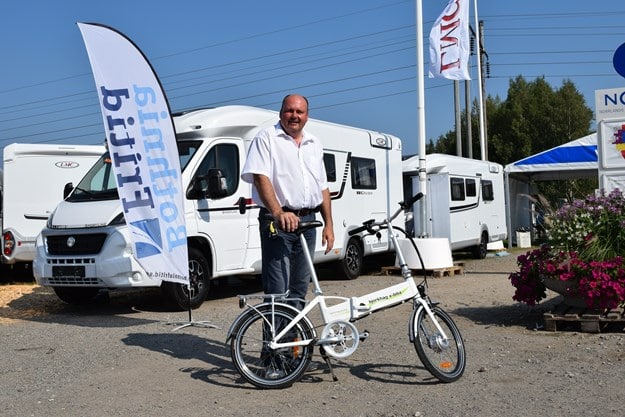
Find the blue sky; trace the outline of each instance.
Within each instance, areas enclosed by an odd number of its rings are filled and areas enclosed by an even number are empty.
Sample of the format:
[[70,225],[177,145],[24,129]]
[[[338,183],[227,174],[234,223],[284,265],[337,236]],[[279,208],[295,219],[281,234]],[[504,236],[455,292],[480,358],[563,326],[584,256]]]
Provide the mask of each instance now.
[[[173,110],[230,104],[243,104],[276,109],[285,93],[298,92],[310,97],[312,117],[396,135],[403,140],[405,154],[417,152],[417,127],[415,0],[318,0],[314,2],[181,0],[177,2],[151,1],[24,0],[5,2],[0,20],[0,46],[2,53],[0,85],[0,148],[12,142],[101,144],[104,136],[95,88],[84,44],[76,22],[96,22],[111,26],[132,39],[150,60],[163,84]],[[485,84],[486,93],[505,99],[510,79],[520,75],[531,81],[542,75],[553,87],[559,87],[564,79],[571,79],[593,109],[595,89],[622,87],[625,81],[613,68],[612,57],[617,47],[625,42],[625,3],[605,0],[526,0],[520,1],[478,0],[478,17],[484,21],[484,44],[490,65],[490,77]],[[425,79],[426,137],[435,139],[453,128],[453,83],[445,79]],[[426,65],[428,60],[427,40],[432,23],[448,2],[444,0],[423,0],[423,15]],[[477,96],[478,83],[471,82],[471,96]],[[472,77],[478,76],[473,63]],[[471,20],[474,24],[472,1]]]

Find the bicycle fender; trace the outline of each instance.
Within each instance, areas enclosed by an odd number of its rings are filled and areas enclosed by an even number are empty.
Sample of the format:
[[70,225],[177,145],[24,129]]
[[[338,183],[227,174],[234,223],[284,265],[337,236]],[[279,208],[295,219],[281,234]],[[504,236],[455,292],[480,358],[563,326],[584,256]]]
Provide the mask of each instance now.
[[[415,322],[416,318],[420,312],[420,311],[424,309],[423,305],[419,303],[419,307],[414,308],[409,321],[409,325],[408,334],[410,342],[413,343],[415,339],[416,334],[415,329]],[[440,308],[436,306],[440,303],[436,302],[428,305],[433,312]]]
[[[268,310],[272,308],[272,303],[270,302],[263,302],[249,307],[238,316],[237,317],[230,326],[226,336],[226,343],[228,343],[232,337],[238,330],[244,320],[245,321],[250,315],[258,314],[262,311]],[[279,307],[288,309],[292,311],[296,316],[300,311],[294,307],[288,304],[284,303],[274,303],[273,307]],[[301,321],[305,321],[314,332],[314,328],[308,317],[303,317]],[[312,335],[316,338],[316,333]]]
[[414,308],[409,321],[409,326],[408,331],[409,341],[414,344],[415,336],[416,336],[415,329],[415,322],[416,318],[421,310],[423,310],[423,307],[424,306],[420,305],[416,308]]

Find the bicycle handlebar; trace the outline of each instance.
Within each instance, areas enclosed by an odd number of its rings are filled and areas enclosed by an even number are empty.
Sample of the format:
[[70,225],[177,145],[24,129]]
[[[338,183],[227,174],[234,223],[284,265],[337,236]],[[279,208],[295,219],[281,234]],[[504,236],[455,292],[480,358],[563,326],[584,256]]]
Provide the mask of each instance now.
[[350,236],[360,233],[366,230],[369,230],[372,224],[374,224],[374,219],[370,219],[370,220],[365,221],[362,226],[360,226],[354,229],[349,231],[348,234]]
[[423,197],[423,193],[421,192],[420,192],[416,194],[410,199],[406,202],[403,202],[399,203],[401,208],[405,210],[409,208],[417,201]]
[[374,219],[370,219],[364,222],[363,221],[363,225],[349,231],[348,234],[350,236],[366,231],[370,234],[376,233],[372,226],[377,226],[381,227],[382,225],[387,224],[387,225],[400,214],[402,210],[408,209],[417,201],[423,197],[423,193],[419,192],[407,201],[398,203],[400,207],[394,214],[387,219],[381,222],[376,223]]

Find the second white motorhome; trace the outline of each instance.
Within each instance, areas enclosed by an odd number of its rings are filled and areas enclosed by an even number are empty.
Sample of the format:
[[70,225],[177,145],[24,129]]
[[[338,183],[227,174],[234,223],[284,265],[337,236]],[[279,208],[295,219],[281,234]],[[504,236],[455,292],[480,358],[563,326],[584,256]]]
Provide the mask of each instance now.
[[79,181],[105,150],[104,146],[88,145],[32,144],[14,143],[6,146],[3,151],[4,174],[2,181],[2,222],[3,231],[2,238],[3,262],[9,264],[20,262],[31,263],[35,254],[35,239],[45,225],[49,216],[64,196],[64,187],[67,183]]
[[[200,306],[206,296],[211,279],[238,274],[259,274],[262,266],[258,222],[258,207],[251,199],[251,185],[239,179],[250,142],[259,130],[278,122],[278,112],[243,106],[227,106],[219,108],[193,111],[174,116],[183,183],[191,281],[191,298],[185,285],[163,282],[164,293],[179,308],[188,308],[190,297],[192,307]],[[133,255],[112,172],[110,158],[106,156],[99,160],[67,199],[59,204],[39,238],[33,274],[40,285],[53,287],[59,298],[71,303],[87,302],[102,288],[124,288],[161,285],[161,281],[148,277]],[[388,215],[402,198],[401,171],[401,142],[398,138],[371,131],[309,119],[306,129],[318,137],[324,145],[324,159],[331,195],[335,237],[334,250],[326,255],[318,238],[315,256],[315,262],[339,261],[347,278],[359,276],[364,256],[388,251],[392,248],[387,236],[378,237],[362,234],[349,237],[348,231],[361,225],[363,221]]]
[[[413,225],[415,233],[435,238],[448,238],[452,250],[470,249],[476,258],[486,257],[488,243],[504,240],[507,236],[503,167],[495,163],[443,154],[428,154],[426,158],[427,193],[425,197],[427,218],[425,222],[427,229],[424,233],[419,230],[420,220],[420,209],[416,204],[413,210]],[[412,195],[419,191],[418,164],[418,155],[403,161],[404,190],[406,195]]]

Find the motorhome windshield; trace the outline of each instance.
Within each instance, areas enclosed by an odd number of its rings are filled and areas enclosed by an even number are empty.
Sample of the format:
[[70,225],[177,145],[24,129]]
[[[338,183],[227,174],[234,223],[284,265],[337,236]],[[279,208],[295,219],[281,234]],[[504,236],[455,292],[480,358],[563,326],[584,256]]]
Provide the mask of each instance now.
[[[66,201],[74,202],[92,200],[109,200],[119,198],[111,160],[110,153],[106,152],[94,165],[87,173],[75,188],[71,194]],[[177,141],[179,155],[180,165],[183,171],[201,144],[201,141]]]

